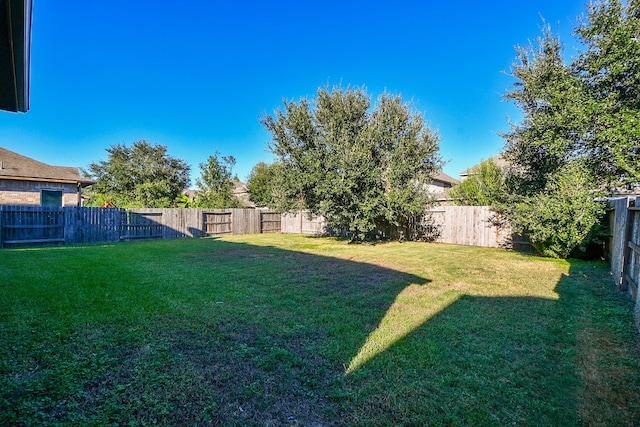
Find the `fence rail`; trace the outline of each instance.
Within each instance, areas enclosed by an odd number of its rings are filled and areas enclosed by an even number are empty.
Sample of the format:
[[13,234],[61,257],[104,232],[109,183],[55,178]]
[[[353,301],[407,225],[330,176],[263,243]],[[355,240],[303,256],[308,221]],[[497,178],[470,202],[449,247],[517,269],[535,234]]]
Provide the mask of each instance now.
[[99,243],[146,239],[166,239],[192,237],[215,236],[226,234],[251,234],[281,232],[280,213],[251,209],[235,209],[217,210],[195,209],[135,209],[68,207],[53,208],[37,206],[0,206],[0,247],[18,247],[45,244]]

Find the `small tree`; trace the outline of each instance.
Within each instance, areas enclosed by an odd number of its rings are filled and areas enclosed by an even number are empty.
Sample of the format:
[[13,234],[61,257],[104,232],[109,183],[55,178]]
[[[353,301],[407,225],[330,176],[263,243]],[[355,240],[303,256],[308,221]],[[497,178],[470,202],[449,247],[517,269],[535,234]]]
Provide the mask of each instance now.
[[201,176],[196,182],[197,189],[194,199],[194,205],[198,207],[216,209],[240,207],[240,203],[233,193],[234,188],[232,170],[236,162],[234,156],[227,156],[219,158],[219,153],[216,151],[213,155],[208,157],[207,162],[199,165],[201,172]]
[[491,158],[472,168],[467,178],[463,181],[453,186],[449,191],[449,195],[457,205],[478,206],[493,206],[503,196],[505,189],[505,177],[502,168],[495,163]]
[[133,143],[130,148],[123,144],[114,145],[106,150],[109,155],[108,160],[91,163],[86,170],[87,175],[97,182],[91,187],[89,206],[100,206],[104,201],[109,201],[119,207],[169,207],[180,193],[188,186],[190,168],[186,162],[168,155],[166,146],[150,144],[145,139]]
[[176,197],[175,202],[178,208],[191,208],[193,204],[192,200],[186,195],[185,194],[181,194]]

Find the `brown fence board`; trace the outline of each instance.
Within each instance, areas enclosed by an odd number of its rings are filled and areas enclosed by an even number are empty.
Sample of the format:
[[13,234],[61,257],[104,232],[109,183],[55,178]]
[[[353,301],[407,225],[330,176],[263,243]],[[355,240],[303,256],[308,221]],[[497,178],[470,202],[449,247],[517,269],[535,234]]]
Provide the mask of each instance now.
[[328,230],[323,217],[319,216],[320,217],[312,216],[310,219],[307,211],[301,211],[303,212],[281,214],[281,232],[289,234],[321,235],[327,234]]
[[282,218],[281,214],[276,212],[270,211],[260,211],[260,233],[277,233],[281,232],[282,226]]
[[3,247],[9,246],[14,247],[27,244],[42,243],[63,243],[65,231],[64,212],[63,208],[55,208],[35,206],[3,206],[0,212],[0,222],[2,226],[0,230],[0,242]]
[[250,234],[258,234],[261,232],[260,227],[260,211],[255,209],[231,209],[232,213],[232,233],[237,235]]
[[203,234],[206,236],[214,236],[232,233],[232,211],[228,210],[203,210],[202,214],[203,222]]
[[163,236],[163,224],[162,226],[163,213],[163,209],[131,209],[121,216],[121,225],[120,240],[151,239],[161,239]]
[[513,244],[513,233],[508,225],[500,223],[496,213],[486,206],[442,206],[431,210],[433,225],[439,228],[439,236],[436,241],[442,243],[500,248],[509,247]]

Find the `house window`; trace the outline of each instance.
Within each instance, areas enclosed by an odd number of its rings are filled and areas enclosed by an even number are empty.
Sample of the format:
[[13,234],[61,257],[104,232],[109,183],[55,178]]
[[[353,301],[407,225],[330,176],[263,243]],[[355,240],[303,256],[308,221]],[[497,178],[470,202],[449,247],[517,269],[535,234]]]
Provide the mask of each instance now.
[[41,193],[41,206],[52,207],[62,207],[62,191],[42,190]]

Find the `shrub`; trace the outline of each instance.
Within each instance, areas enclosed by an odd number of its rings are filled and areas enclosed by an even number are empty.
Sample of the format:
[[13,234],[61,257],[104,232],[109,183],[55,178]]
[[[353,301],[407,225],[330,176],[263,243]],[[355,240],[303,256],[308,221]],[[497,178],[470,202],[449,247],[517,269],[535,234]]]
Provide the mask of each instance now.
[[575,163],[560,168],[547,182],[547,188],[543,191],[530,196],[525,196],[517,203],[513,212],[513,220],[516,230],[527,234],[536,250],[543,256],[558,258],[567,258],[573,250],[581,245],[599,223],[604,211],[603,204],[595,200],[594,187],[590,176],[583,167]]

